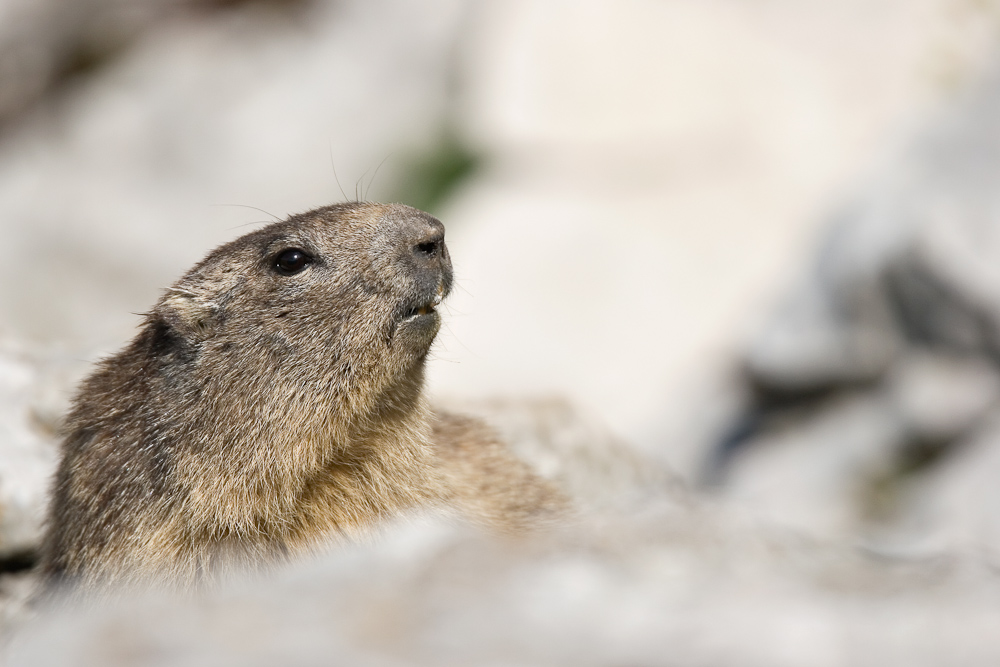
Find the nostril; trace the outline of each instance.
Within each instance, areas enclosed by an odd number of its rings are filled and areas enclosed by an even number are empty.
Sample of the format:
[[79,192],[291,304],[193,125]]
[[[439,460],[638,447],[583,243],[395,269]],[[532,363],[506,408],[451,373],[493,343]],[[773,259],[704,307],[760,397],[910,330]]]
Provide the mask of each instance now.
[[405,244],[399,249],[407,253],[407,247],[411,258],[421,267],[436,269],[441,268],[440,263],[448,260],[448,252],[445,242],[444,226],[432,218],[430,221],[421,218],[411,221],[412,225],[402,230],[405,235],[403,239]]

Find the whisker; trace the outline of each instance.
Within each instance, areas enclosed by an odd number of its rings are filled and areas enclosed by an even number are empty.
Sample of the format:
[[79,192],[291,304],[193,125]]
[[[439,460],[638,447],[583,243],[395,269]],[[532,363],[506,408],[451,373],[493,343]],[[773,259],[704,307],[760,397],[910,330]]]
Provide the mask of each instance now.
[[365,190],[364,195],[365,200],[367,200],[370,189],[374,182],[379,171],[383,165],[389,158],[392,154],[390,153],[383,158],[376,168],[370,180],[369,181],[368,188]]
[[349,200],[340,182],[336,171],[333,153],[332,140],[331,141],[329,147],[331,166],[336,182],[345,202]]
[[475,352],[464,343],[454,332],[450,327],[447,322],[442,322],[442,326],[447,330],[451,337],[455,341],[475,358],[481,358],[481,356]]
[[355,201],[361,203],[363,200],[360,192],[363,181],[369,170],[370,169],[366,169],[359,178],[356,183],[355,190]]
[[273,214],[268,211],[261,208],[249,205],[239,204],[213,204],[210,206],[217,207],[238,207],[245,208],[257,211],[269,216],[275,221],[280,221],[279,217]]

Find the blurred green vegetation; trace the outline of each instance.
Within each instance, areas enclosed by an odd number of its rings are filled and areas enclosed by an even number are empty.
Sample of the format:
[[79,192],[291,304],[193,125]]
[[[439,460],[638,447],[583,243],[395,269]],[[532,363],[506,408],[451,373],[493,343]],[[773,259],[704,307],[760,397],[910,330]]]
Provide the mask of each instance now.
[[390,200],[407,204],[435,215],[439,213],[442,206],[483,164],[482,156],[459,138],[455,132],[445,129],[436,143],[429,149],[403,159],[402,175],[391,193]]

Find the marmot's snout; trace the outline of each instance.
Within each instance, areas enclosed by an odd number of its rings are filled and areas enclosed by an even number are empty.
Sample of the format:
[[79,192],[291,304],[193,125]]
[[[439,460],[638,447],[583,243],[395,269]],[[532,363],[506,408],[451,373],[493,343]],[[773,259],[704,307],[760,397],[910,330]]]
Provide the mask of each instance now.
[[421,291],[428,291],[433,300],[440,301],[450,292],[453,275],[451,262],[444,239],[445,231],[443,223],[428,215],[422,214],[406,220],[406,239],[409,252],[409,262]]
[[435,309],[450,292],[453,279],[452,267],[447,247],[444,240],[445,230],[441,222],[425,213],[415,212],[398,223],[399,247],[398,263],[411,281],[411,290],[401,305],[400,319],[405,321],[411,318],[431,315],[436,322]]
[[400,215],[387,217],[385,230],[392,248],[391,256],[399,286],[403,288],[400,301],[393,312],[392,335],[398,340],[405,340],[423,355],[442,324],[437,308],[451,290],[452,276],[451,261],[444,240],[444,227],[439,220],[421,211],[405,207]]

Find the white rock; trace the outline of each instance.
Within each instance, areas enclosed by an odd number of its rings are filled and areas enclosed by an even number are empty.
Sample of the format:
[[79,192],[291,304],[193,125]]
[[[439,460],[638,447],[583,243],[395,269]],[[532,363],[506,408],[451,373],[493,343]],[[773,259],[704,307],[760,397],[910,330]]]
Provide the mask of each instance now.
[[44,371],[41,363],[7,343],[0,346],[0,558],[35,551],[39,545],[49,486],[56,459],[56,438],[50,407],[53,396],[66,390],[52,374]]

